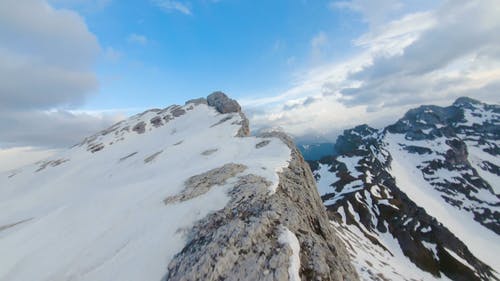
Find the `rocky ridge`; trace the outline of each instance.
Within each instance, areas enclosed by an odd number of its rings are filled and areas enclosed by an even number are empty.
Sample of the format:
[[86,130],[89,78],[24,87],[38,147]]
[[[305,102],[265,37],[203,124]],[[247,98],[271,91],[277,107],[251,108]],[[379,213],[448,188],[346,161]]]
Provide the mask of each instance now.
[[[410,111],[396,123],[382,130],[377,130],[364,125],[346,131],[338,139],[335,146],[338,155],[324,158],[310,163],[316,177],[321,195],[330,217],[350,251],[357,269],[363,280],[418,280],[427,274],[425,280],[444,278],[455,280],[497,280],[499,265],[492,257],[496,251],[495,241],[499,241],[498,227],[500,223],[498,184],[498,149],[500,137],[499,123],[500,109],[497,105],[489,105],[467,98],[460,98],[451,107],[424,106]],[[477,237],[484,240],[478,242]]]
[[174,105],[163,109],[153,109],[134,116],[87,138],[70,149],[42,162],[27,166],[15,172],[0,174],[0,203],[4,211],[0,214],[0,280],[52,280],[56,279],[87,280],[117,279],[124,280],[189,280],[212,279],[247,280],[359,280],[345,248],[332,228],[318,194],[311,171],[290,139],[283,134],[270,133],[257,137],[249,136],[248,121],[237,102],[217,91],[207,97],[189,101],[183,106]]
[[[269,196],[268,188],[269,184],[265,179],[254,175],[246,175],[238,178],[231,193],[231,200],[226,207],[198,222],[189,234],[189,241],[185,248],[173,260],[169,266],[169,273],[164,280],[291,280],[287,261],[293,254],[291,247],[279,241],[280,229],[284,228],[296,236],[300,246],[300,268],[295,269],[302,280],[357,280],[356,274],[350,264],[347,253],[328,222],[326,213],[317,194],[313,177],[307,165],[289,137],[280,133],[270,133],[260,136],[264,138],[279,137],[293,151],[289,166],[280,173],[280,180],[276,192]],[[193,181],[205,181],[220,173],[220,168]],[[230,166],[233,171],[241,167],[234,164]],[[216,181],[211,184],[223,184],[225,183]]]

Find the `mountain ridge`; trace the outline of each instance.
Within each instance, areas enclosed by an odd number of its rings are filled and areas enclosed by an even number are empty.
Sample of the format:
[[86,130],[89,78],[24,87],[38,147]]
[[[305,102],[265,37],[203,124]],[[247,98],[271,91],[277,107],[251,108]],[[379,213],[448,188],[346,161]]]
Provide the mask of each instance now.
[[[340,154],[309,162],[317,180],[319,190],[332,221],[337,225],[346,244],[353,254],[355,264],[362,278],[366,280],[378,280],[382,277],[392,280],[415,278],[422,274],[431,273],[426,279],[447,277],[456,280],[483,280],[498,279],[499,266],[494,257],[498,234],[500,197],[495,192],[498,179],[498,159],[500,107],[496,105],[488,105],[469,98],[459,98],[449,107],[423,106],[410,110],[397,122],[381,130],[362,125],[345,131],[337,140],[334,149]],[[368,248],[380,253],[379,257],[370,259],[363,253]],[[379,263],[385,259],[390,260],[399,267]],[[471,227],[481,231],[476,234],[466,229]],[[411,265],[419,267],[420,271],[412,272]],[[479,239],[491,239],[491,245]],[[390,271],[403,272],[403,277]],[[393,252],[402,252],[396,259]]]
[[207,97],[188,101],[184,106],[174,105],[166,108],[145,111],[86,138],[77,145],[50,158],[8,173],[0,173],[0,276],[0,280],[167,280],[226,279],[297,280],[301,278],[328,280],[359,280],[345,249],[328,221],[310,170],[290,138],[281,133],[268,133],[259,137],[249,136],[248,122],[238,103],[219,91]]

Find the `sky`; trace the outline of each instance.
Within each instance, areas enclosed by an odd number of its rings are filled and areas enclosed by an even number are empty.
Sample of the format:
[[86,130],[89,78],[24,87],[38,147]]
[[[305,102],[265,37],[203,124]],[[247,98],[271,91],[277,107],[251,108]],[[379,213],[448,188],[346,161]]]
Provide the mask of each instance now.
[[1,0],[0,5],[0,164],[33,160],[28,156],[41,157],[74,144],[83,138],[135,113],[151,108],[161,108],[220,90],[239,101],[250,120],[253,132],[270,127],[282,129],[298,139],[313,139],[319,141],[333,141],[342,130],[363,123],[378,127],[392,123],[408,109],[423,104],[447,105],[460,96],[468,96],[488,102],[498,103],[500,84],[500,6],[497,0],[457,0],[447,1],[407,0],[349,0],[275,0],[271,1],[209,0]]

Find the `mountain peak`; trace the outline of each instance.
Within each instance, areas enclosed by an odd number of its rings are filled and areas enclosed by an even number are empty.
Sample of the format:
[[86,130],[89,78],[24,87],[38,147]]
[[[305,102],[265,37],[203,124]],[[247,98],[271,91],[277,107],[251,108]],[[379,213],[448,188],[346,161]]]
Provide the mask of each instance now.
[[461,107],[466,106],[474,105],[478,105],[482,104],[481,102],[475,99],[473,99],[469,97],[463,96],[465,97],[461,97],[457,98],[453,104],[455,106]]
[[214,107],[221,113],[233,113],[231,112],[237,113],[241,112],[241,108],[237,101],[228,97],[226,94],[220,91],[216,91],[208,96],[207,98],[207,102],[209,106],[213,106]]
[[500,219],[500,187],[498,179],[500,175],[499,140],[500,109],[498,105],[482,103],[464,96],[448,107],[426,105],[410,110],[394,124],[374,133],[375,137],[362,137],[363,125],[347,130],[337,139],[335,155],[310,162],[311,168],[314,172],[322,199],[336,228],[355,256],[353,262],[365,280],[440,280],[448,278],[452,280],[497,280],[500,264],[496,256],[499,251]]

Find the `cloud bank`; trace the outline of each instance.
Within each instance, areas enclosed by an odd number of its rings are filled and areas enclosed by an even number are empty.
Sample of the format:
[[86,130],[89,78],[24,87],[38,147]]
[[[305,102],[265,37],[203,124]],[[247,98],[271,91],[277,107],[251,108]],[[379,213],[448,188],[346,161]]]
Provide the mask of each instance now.
[[330,5],[336,8],[347,8],[361,13],[370,25],[370,30],[351,43],[359,52],[348,59],[314,67],[299,74],[294,86],[275,96],[257,99],[247,99],[242,102],[248,109],[255,129],[266,127],[280,127],[299,138],[310,134],[332,139],[342,130],[353,125],[364,123],[379,127],[394,121],[409,108],[422,104],[450,104],[454,98],[465,95],[491,102],[498,102],[498,93],[500,89],[500,20],[500,7],[495,0],[474,1],[458,0],[443,2],[436,10],[403,14],[389,21],[382,21],[386,18],[382,11],[394,12],[394,7],[402,7],[402,3],[398,1],[384,1],[388,6],[370,9],[371,1],[356,0],[348,2],[337,2]]
[[81,105],[86,98],[97,91],[99,84],[93,66],[97,58],[101,53],[101,48],[96,37],[89,31],[83,18],[73,11],[62,9],[55,9],[43,0],[3,0],[0,5],[0,148],[23,145],[54,147],[66,145],[76,142],[86,134],[110,123],[114,117],[71,113],[69,109]]

